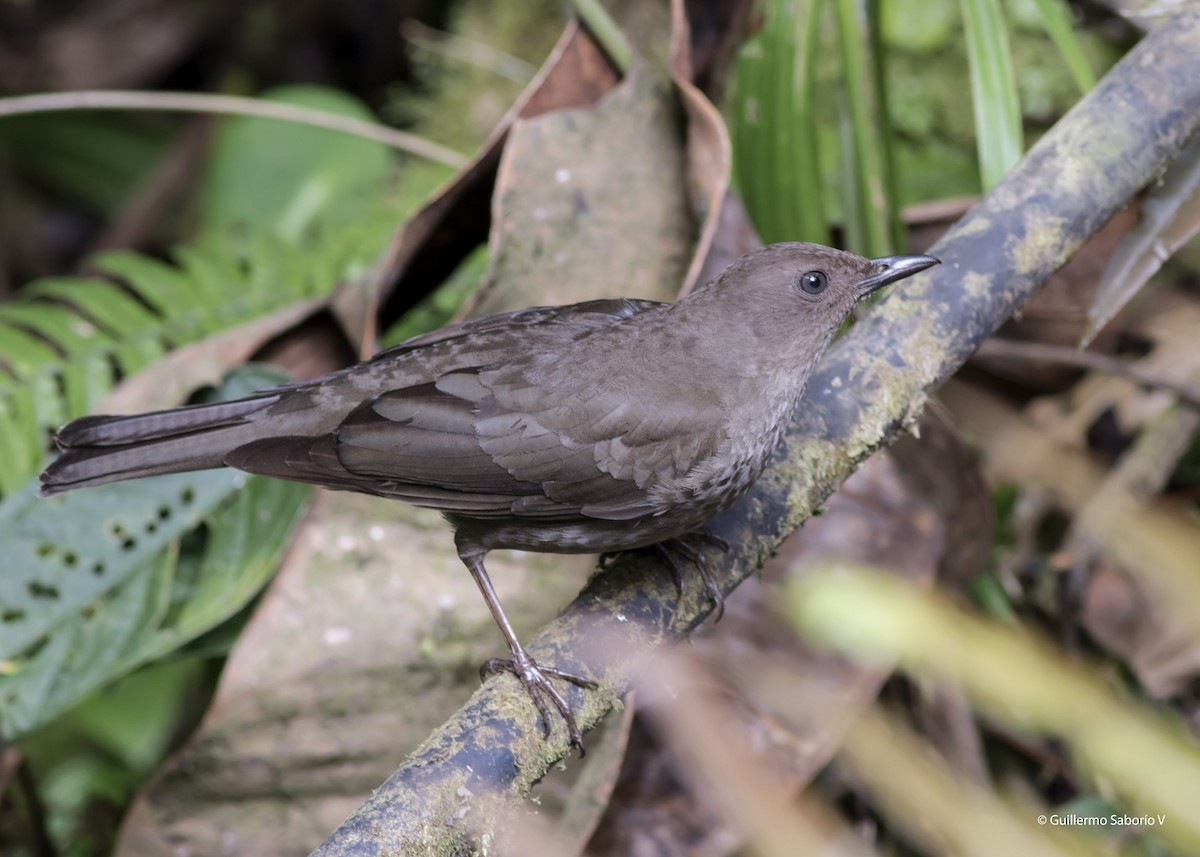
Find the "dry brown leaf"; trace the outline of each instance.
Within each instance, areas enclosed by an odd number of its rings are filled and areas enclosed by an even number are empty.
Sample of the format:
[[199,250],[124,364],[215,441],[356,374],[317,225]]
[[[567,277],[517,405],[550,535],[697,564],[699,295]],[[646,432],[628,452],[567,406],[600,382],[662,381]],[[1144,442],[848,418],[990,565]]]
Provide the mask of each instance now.
[[[1143,559],[1123,573],[1106,554],[1113,536],[1105,522],[1124,518],[1124,510],[1133,503],[1155,508],[1162,489],[1195,436],[1200,417],[1194,409],[1173,403],[1173,396],[1162,389],[1146,391],[1126,378],[1098,376],[1083,378],[1068,394],[1031,403],[1025,413],[1042,432],[1043,440],[1071,448],[1083,457],[1093,427],[1103,415],[1110,415],[1117,432],[1134,438],[1107,474],[1095,473],[1095,482],[1078,507],[1063,549],[1064,566],[1095,570],[1083,584],[1080,621],[1091,636],[1127,663],[1151,695],[1160,697],[1178,693],[1197,675],[1200,644],[1185,625],[1169,618],[1175,606],[1162,602],[1170,593],[1138,571],[1148,563]],[[1194,331],[1200,328],[1200,306],[1188,295],[1162,290],[1130,316],[1129,327],[1155,346],[1152,351],[1133,366],[1167,383],[1193,383],[1200,378],[1200,357],[1194,348]]]
[[671,90],[646,67],[636,63],[617,87],[590,109],[558,111],[516,121],[510,130],[496,181],[487,280],[468,313],[477,317],[542,304],[564,304],[588,298],[619,297],[670,299],[677,289],[692,251],[694,229],[684,190],[685,160],[675,116],[676,108]]
[[686,15],[686,28],[677,24],[673,32],[675,43],[683,43],[686,34],[687,54],[673,47],[673,70],[676,75],[691,82],[713,102],[721,103],[730,68],[735,60],[738,49],[750,32],[755,4],[752,0],[680,0],[672,0],[673,15],[679,15],[681,9]]
[[[828,812],[796,797],[790,783],[779,776],[780,766],[771,764],[764,747],[754,742],[754,731],[747,733],[742,712],[728,704],[722,684],[696,659],[675,651],[639,682],[643,688],[667,688],[667,693],[659,691],[651,710],[656,733],[670,749],[677,766],[689,786],[686,802],[693,804],[693,827],[638,830],[638,836],[626,849],[601,852],[619,854],[691,855],[711,857],[744,851],[763,857],[791,857],[806,854],[835,854],[844,857],[865,857],[872,852]],[[804,707],[802,694],[792,698],[791,711]],[[806,684],[796,690],[801,694],[810,688]]]
[[[618,77],[608,60],[586,32],[572,21],[540,71],[469,164],[452,179],[397,231],[379,264],[376,289],[379,296],[379,325],[391,324],[452,272],[471,250],[486,240],[491,218],[491,199],[500,157],[513,124],[520,118],[531,118],[548,112],[593,104],[617,83]],[[353,314],[363,298],[348,296],[344,313]]]
[[671,74],[688,118],[687,135],[687,185],[691,207],[700,226],[695,247],[679,292],[683,296],[721,271],[724,266],[715,269],[710,259],[714,239],[721,224],[720,218],[729,188],[732,165],[732,150],[727,130],[719,112],[698,86],[692,82],[694,73],[692,30],[684,0],[672,0]]
[[994,511],[990,490],[979,467],[978,456],[966,446],[949,422],[942,408],[938,405],[923,414],[917,433],[899,438],[890,451],[904,480],[918,496],[930,502],[946,529],[945,546],[939,565],[939,580],[963,590],[986,566],[993,545]]
[[1131,301],[1168,260],[1200,230],[1200,140],[1194,140],[1180,151],[1164,176],[1143,195],[1140,221],[1125,234],[1100,278],[1094,299],[1088,311],[1088,324],[1079,344],[1083,347]]
[[1147,599],[1137,584],[1112,565],[1104,564],[1092,574],[1084,591],[1081,606],[1081,622],[1097,642],[1127,663],[1149,695],[1156,698],[1168,697],[1181,692],[1200,674],[1200,642],[1189,635],[1175,633],[1161,622],[1157,605]]
[[[197,735],[145,791],[125,825],[117,853],[147,857],[180,853],[290,855],[309,852],[391,773],[398,761],[478,687],[478,665],[500,647],[491,615],[452,550],[450,530],[437,514],[362,495],[322,495],[311,516],[320,526],[308,526],[231,655],[217,695]],[[494,582],[519,632],[525,634],[551,618],[583,583],[583,575],[571,577],[553,556],[532,556],[522,561],[500,551],[489,562]]]
[[[1200,413],[1159,393],[1131,393],[1121,401],[1117,418],[1128,425],[1137,411],[1145,412],[1138,434],[1107,475],[1104,482],[1077,515],[1067,544],[1076,561],[1100,560],[1100,568],[1089,580],[1083,595],[1081,621],[1094,638],[1128,663],[1151,696],[1162,697],[1181,693],[1200,673],[1200,639],[1160,617],[1169,610],[1161,603],[1162,589],[1136,576],[1127,576],[1098,557],[1097,531],[1128,502],[1155,503],[1196,436],[1200,423]],[[1170,295],[1155,302],[1161,311],[1144,313],[1138,329],[1157,344],[1154,350],[1138,364],[1154,374],[1175,381],[1200,382],[1200,355],[1194,347],[1194,330],[1200,330],[1200,306],[1187,295]]]

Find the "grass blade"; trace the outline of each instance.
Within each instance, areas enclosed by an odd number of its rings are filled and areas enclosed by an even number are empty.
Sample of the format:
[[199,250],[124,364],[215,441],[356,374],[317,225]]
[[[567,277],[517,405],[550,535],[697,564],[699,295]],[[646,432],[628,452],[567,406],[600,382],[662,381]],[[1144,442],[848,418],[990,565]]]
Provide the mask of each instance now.
[[1057,47],[1082,94],[1088,91],[1096,84],[1096,78],[1072,26],[1068,11],[1061,0],[1035,0],[1044,28]]
[[815,61],[823,0],[770,0],[765,27],[742,49],[737,66],[733,135],[736,179],[749,213],[764,241],[801,240],[828,243],[829,229],[823,202],[822,174],[817,144],[817,120],[815,116]]
[[847,242],[848,249],[870,256],[888,255],[893,251],[892,200],[888,191],[892,183],[888,171],[886,117],[883,113],[876,66],[881,60],[880,55],[870,50],[878,42],[870,36],[877,23],[877,16],[868,16],[865,0],[835,0],[834,7],[843,72],[843,87],[847,138],[843,177],[848,203],[853,196],[853,207],[847,209],[846,222],[847,234],[858,238]]
[[1023,152],[1023,134],[1016,82],[1003,13],[998,0],[962,0],[977,144],[984,190],[994,186],[1020,158]]

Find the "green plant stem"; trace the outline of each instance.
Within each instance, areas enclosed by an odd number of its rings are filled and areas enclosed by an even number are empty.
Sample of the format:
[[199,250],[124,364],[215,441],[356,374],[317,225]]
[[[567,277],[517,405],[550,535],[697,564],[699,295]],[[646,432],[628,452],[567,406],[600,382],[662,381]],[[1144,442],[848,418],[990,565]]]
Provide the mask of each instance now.
[[998,0],[962,0],[977,145],[984,191],[994,186],[1020,158],[1023,152],[1023,132],[1015,77],[1003,11]]
[[619,72],[624,73],[628,68],[632,58],[632,48],[616,23],[599,0],[571,0],[571,4],[577,15],[602,48]]
[[815,111],[815,59],[824,0],[772,0],[766,10],[767,19],[762,30],[744,47],[738,61],[733,125],[735,164],[740,191],[759,235],[766,242],[799,240],[828,243],[829,229],[825,210]]
[[125,91],[115,90],[95,91],[84,90],[0,98],[0,117],[75,110],[136,110],[241,115],[305,124],[375,140],[402,151],[444,164],[456,169],[465,165],[468,159],[465,155],[426,139],[376,123],[368,122],[315,109],[247,97],[200,93]]
[[[860,0],[835,0],[834,5],[843,68],[845,104],[847,114],[850,157],[845,159],[844,183],[855,198],[854,208],[846,217],[848,234],[858,235],[862,245],[848,248],[871,257],[886,255],[893,251],[889,219],[888,180],[886,174],[886,157],[882,149],[887,144],[884,118],[873,103],[876,92],[872,63],[879,63],[879,56],[868,57],[865,48],[867,29],[860,22]],[[851,224],[851,213],[858,216],[859,224]]]
[[1062,0],[1035,0],[1046,31],[1054,42],[1081,92],[1086,93],[1095,85],[1096,79],[1078,38],[1072,28],[1068,10]]

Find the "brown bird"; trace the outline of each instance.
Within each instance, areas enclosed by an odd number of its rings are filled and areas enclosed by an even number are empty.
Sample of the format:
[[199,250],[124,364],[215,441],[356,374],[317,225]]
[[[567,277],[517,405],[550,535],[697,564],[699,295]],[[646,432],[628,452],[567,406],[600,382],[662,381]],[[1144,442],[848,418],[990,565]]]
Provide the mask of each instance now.
[[[737,260],[717,279],[674,304],[618,299],[530,309],[466,322],[410,339],[356,366],[313,380],[280,386],[240,400],[130,416],[88,416],[70,423],[56,435],[62,454],[41,476],[43,495],[145,476],[228,466],[252,473],[393,498],[441,511],[453,526],[459,555],[478,585],[509,646],[511,661],[489,660],[480,672],[511,670],[526,687],[549,730],[547,696],[566,721],[573,744],[582,740],[574,719],[551,677],[594,688],[586,679],[537,664],[518,641],[485,571],[484,556],[494,548],[564,553],[617,552],[677,540],[723,511],[755,481],[775,449],[821,353],[857,302],[877,289],[938,263],[932,256],[895,256],[871,260],[819,245],[788,243],[764,247]],[[708,589],[720,607],[721,594],[701,563]]]

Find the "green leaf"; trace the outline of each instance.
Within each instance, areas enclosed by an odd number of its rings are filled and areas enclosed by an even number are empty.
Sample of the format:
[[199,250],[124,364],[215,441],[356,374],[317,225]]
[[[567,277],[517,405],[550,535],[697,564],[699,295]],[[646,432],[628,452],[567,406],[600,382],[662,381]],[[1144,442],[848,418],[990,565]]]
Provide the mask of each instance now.
[[1061,0],[1035,0],[1045,30],[1054,42],[1081,92],[1086,93],[1095,85],[1096,79],[1078,38],[1072,26],[1067,7]]
[[52,277],[36,281],[28,286],[23,293],[27,297],[46,298],[58,301],[77,311],[82,319],[100,328],[105,336],[120,340],[121,344],[114,352],[121,370],[128,375],[164,353],[163,343],[153,333],[159,319],[141,303],[104,280],[83,278]]
[[846,243],[848,249],[870,257],[889,255],[895,250],[894,228],[899,222],[891,173],[890,130],[883,107],[884,96],[883,77],[880,71],[883,47],[858,0],[833,0],[843,72],[843,89],[846,142],[844,149],[842,179],[847,202],[847,212],[844,225],[849,237]]
[[68,419],[83,415],[97,406],[121,378],[141,371],[167,351],[331,290],[342,279],[366,270],[391,235],[403,202],[391,198],[368,201],[362,215],[341,226],[308,237],[302,247],[258,232],[239,249],[230,240],[211,235],[175,252],[182,268],[130,252],[106,253],[92,261],[96,268],[121,282],[98,277],[58,277],[30,283],[17,298],[0,306],[0,370],[0,408],[4,428],[17,431],[0,439],[0,449],[7,454],[0,458],[0,492],[8,496],[41,468],[50,433]]
[[123,583],[76,614],[73,620],[56,626],[30,654],[6,662],[6,675],[0,679],[0,735],[7,740],[15,739],[43,725],[104,682],[123,673],[121,666],[136,650],[140,630],[158,621],[166,610],[174,551],[152,557],[137,567]]
[[143,660],[167,654],[231,617],[254,597],[270,578],[282,560],[311,491],[309,486],[274,479],[252,477],[233,502],[218,508],[208,519],[207,541],[202,552],[193,561],[179,566],[170,600],[170,610],[161,625],[146,635],[139,658]]
[[128,202],[129,196],[168,152],[177,124],[131,121],[129,117],[88,111],[68,111],[60,113],[6,117],[0,124],[0,150],[19,166],[19,171],[73,199],[80,199],[98,211],[113,212]]
[[976,134],[976,141],[984,189],[991,189],[1023,155],[1023,130],[1015,77],[1005,22],[999,0],[961,0],[966,31],[966,40]]
[[30,377],[43,365],[56,359],[57,355],[53,347],[11,322],[6,323],[6,319],[0,318],[0,360],[18,379]]
[[997,619],[1014,624],[1018,622],[1019,618],[1008,595],[999,581],[992,574],[979,574],[970,581],[970,594],[974,602],[980,606],[984,612]]
[[91,260],[93,266],[122,280],[160,316],[183,317],[204,313],[204,306],[188,306],[179,311],[182,297],[194,292],[187,277],[178,269],[159,260],[128,251],[111,251],[99,255]]
[[219,470],[188,474],[176,474],[104,486],[39,500],[34,484],[0,504],[0,542],[5,545],[5,573],[0,576],[0,660],[12,660],[59,628],[77,623],[80,612],[135,574],[145,563],[153,561],[171,542],[200,523],[244,478],[233,471]]
[[[168,653],[227,619],[248,603],[270,577],[286,549],[310,489],[304,485],[251,477],[229,469],[177,474],[97,487],[45,500],[36,500],[32,484],[0,505],[0,541],[6,545],[7,566],[0,580],[0,737],[12,739],[42,725],[93,690],[148,661]],[[277,374],[243,369],[221,388],[226,397],[235,397],[279,380]]]
[[889,0],[880,4],[880,27],[883,39],[888,46],[920,54],[931,54],[949,45],[957,33],[959,13],[956,0]]
[[817,138],[815,78],[823,0],[770,0],[763,29],[742,48],[737,62],[733,122],[735,177],[754,225],[764,241],[803,240],[828,243],[829,228],[824,205],[824,188]]
[[[363,213],[364,207],[377,197],[392,164],[392,152],[385,145],[342,133],[261,118],[234,117],[224,122],[214,144],[206,180],[202,219],[204,229],[220,234],[237,227],[273,232],[294,242],[313,228],[346,222]],[[321,109],[358,119],[375,120],[368,109],[358,100],[337,90],[316,86],[288,86],[264,94],[269,100]]]

